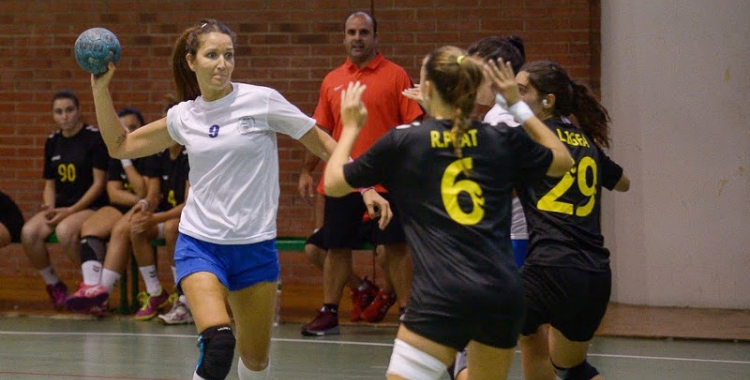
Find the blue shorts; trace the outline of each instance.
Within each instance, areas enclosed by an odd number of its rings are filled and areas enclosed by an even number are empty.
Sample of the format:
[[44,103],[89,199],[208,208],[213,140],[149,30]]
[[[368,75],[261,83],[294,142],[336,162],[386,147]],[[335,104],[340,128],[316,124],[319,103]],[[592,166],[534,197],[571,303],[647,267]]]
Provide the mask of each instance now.
[[174,257],[177,275],[178,288],[181,280],[193,273],[202,272],[208,272],[214,274],[229,291],[241,290],[261,282],[275,282],[279,279],[280,268],[275,239],[265,241],[257,243],[237,245],[222,245],[202,241],[180,233],[176,243]]
[[517,268],[521,268],[525,261],[527,255],[528,249],[528,239],[512,239],[511,241],[514,252],[514,256]]

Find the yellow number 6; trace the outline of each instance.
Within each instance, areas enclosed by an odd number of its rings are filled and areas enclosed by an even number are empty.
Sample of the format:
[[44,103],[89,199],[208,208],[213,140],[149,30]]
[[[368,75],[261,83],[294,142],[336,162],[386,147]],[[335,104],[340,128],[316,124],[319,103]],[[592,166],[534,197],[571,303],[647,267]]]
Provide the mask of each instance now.
[[[441,184],[441,193],[444,206],[449,216],[457,222],[463,225],[473,225],[479,223],[484,217],[484,207],[485,200],[482,194],[482,190],[478,183],[469,179],[455,180],[464,168],[470,170],[473,168],[473,162],[471,157],[467,157],[456,161],[450,164],[446,169],[442,177]],[[466,191],[472,200],[472,210],[468,213],[464,212],[460,206],[458,200],[459,194]]]

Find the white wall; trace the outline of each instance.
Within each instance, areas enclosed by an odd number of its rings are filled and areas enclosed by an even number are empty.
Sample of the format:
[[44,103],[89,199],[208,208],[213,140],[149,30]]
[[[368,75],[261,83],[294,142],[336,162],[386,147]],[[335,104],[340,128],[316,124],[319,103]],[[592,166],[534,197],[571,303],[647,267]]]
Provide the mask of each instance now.
[[750,0],[604,0],[602,4],[602,101],[611,113],[614,145],[609,154],[625,168],[633,184],[629,193],[605,194],[603,220],[606,242],[613,254],[613,301],[630,304],[750,309]]

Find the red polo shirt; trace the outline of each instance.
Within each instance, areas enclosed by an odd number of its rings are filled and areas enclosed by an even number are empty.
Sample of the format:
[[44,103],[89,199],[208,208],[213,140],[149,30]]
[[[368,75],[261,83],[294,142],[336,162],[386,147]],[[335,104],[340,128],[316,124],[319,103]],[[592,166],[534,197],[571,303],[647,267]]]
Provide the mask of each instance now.
[[[367,107],[368,115],[367,119],[352,150],[351,157],[356,158],[365,152],[374,142],[391,129],[397,126],[409,123],[421,117],[424,113],[418,104],[402,95],[403,90],[413,87],[413,82],[404,69],[383,57],[381,53],[377,53],[376,57],[366,66],[361,68],[351,62],[348,57],[344,64],[327,74],[321,85],[319,100],[313,117],[321,127],[329,131],[337,142],[342,132],[340,109],[341,99],[341,91],[347,88],[350,82],[358,81],[368,86],[363,95],[363,101]],[[323,193],[322,180],[318,187],[318,192]],[[378,192],[385,192],[384,188],[377,186]]]

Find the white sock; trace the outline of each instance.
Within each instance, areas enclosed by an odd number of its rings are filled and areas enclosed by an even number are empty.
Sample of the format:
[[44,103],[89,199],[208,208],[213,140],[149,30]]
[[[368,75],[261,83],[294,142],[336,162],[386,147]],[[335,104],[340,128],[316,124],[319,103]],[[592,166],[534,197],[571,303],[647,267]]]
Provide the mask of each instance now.
[[[189,305],[188,305],[186,296],[184,294],[180,294],[178,299],[180,303],[184,304],[189,310]],[[176,268],[175,266],[171,266],[171,268],[175,285],[175,289],[177,285],[177,275]]]
[[200,376],[195,372],[194,373],[192,379],[193,380],[207,380],[205,379]]
[[270,359],[267,366],[264,370],[260,371],[252,371],[244,365],[241,356],[238,362],[238,374],[240,380],[266,380],[270,371]]
[[157,273],[155,265],[150,265],[146,266],[138,267],[141,273],[149,295],[156,295],[160,293],[162,288],[157,276]]
[[101,279],[102,263],[95,260],[91,260],[84,262],[81,266],[84,285],[95,285],[100,283]]
[[54,270],[51,265],[41,270],[39,270],[40,275],[42,276],[45,283],[45,284],[50,285],[54,285],[61,281],[59,280],[58,276],[54,273]]
[[106,268],[104,268],[102,272],[101,279],[101,285],[110,293],[112,293],[114,289],[114,285],[120,280],[121,274]]

